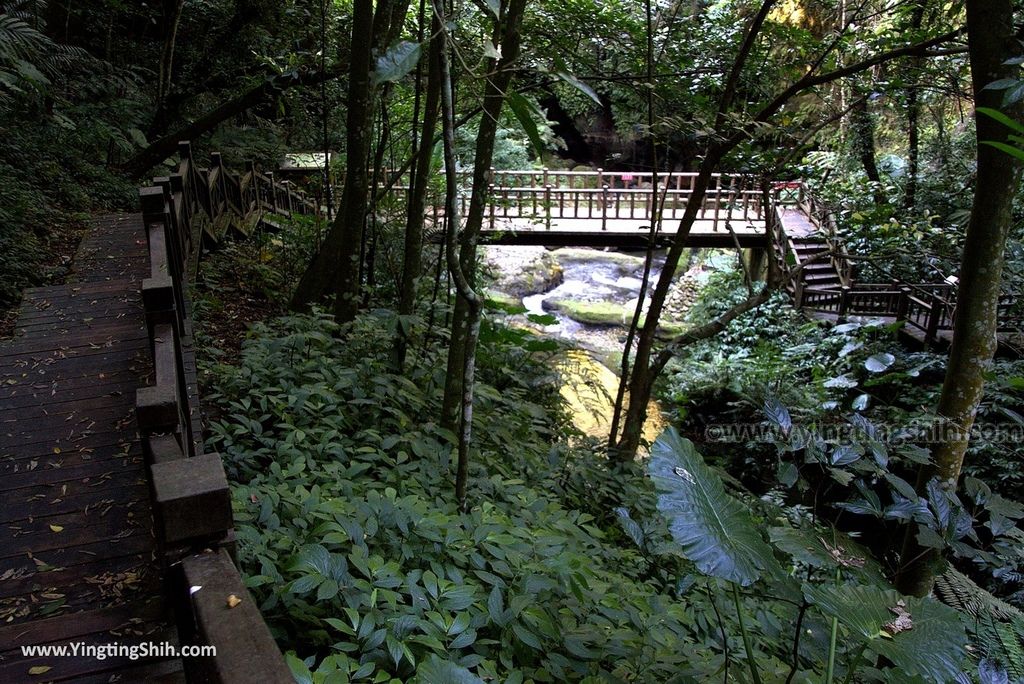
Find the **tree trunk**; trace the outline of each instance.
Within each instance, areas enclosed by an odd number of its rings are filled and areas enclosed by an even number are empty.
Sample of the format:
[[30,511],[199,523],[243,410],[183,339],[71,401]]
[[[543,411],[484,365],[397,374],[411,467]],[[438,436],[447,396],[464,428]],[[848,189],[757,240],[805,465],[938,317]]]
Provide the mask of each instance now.
[[343,323],[355,319],[360,303],[360,265],[369,199],[368,168],[375,96],[371,78],[374,67],[373,54],[401,29],[402,22],[394,17],[403,17],[409,0],[378,1],[375,14],[371,0],[356,0],[354,4],[346,125],[346,175],[336,217],[319,250],[304,273],[292,298],[292,307],[301,310],[322,299],[333,291],[336,295],[334,312],[337,320]]
[[[476,342],[479,330],[481,301],[456,255],[455,230],[448,232],[444,247],[449,272],[455,284],[459,295],[467,304],[467,337],[466,352],[460,372],[462,393],[460,399],[460,414],[457,450],[457,463],[455,483],[456,496],[460,509],[466,510],[469,458],[472,430]],[[455,164],[454,109],[451,76],[448,54],[449,49],[447,32],[445,34],[445,44],[439,56],[439,71],[441,79],[441,101],[443,112],[443,136],[445,164],[449,171],[446,175],[446,214],[453,227],[459,225],[458,184],[454,172]],[[435,4],[435,15],[440,18],[440,12]]]
[[[916,204],[919,168],[919,150],[920,88],[918,82],[924,59],[920,58],[913,58],[910,62],[910,85],[906,90],[908,135],[907,176],[904,198],[904,207],[909,210],[913,210]],[[918,0],[913,9],[911,19],[911,28],[916,31],[921,28],[924,15],[924,0]]]
[[874,194],[874,200],[876,204],[883,204],[887,201],[884,192],[881,188],[881,179],[876,160],[875,147],[875,122],[870,110],[867,94],[862,92],[855,92],[853,96],[857,98],[851,110],[851,128],[853,147],[869,180],[875,185]]
[[[496,64],[494,59],[486,60],[485,71],[489,75],[484,86],[483,110],[475,146],[473,181],[468,213],[461,237],[459,259],[461,268],[473,286],[476,267],[476,246],[486,209],[495,138],[505,97],[513,76],[512,66],[518,57],[521,37],[520,29],[527,0],[510,0],[502,3],[501,20],[496,24],[493,38],[495,45],[500,43],[502,57]],[[462,370],[466,363],[467,343],[470,333],[469,304],[465,298],[458,294],[454,308],[441,419],[442,426],[453,430],[459,421],[459,406],[463,395]],[[446,172],[453,175],[456,169],[449,167]],[[460,226],[452,225],[451,230],[458,231]]]
[[[956,488],[975,417],[984,391],[985,375],[989,370],[997,347],[998,305],[1006,242],[1012,223],[1012,205],[1021,174],[1021,164],[1017,159],[980,141],[1006,141],[1008,130],[990,117],[975,115],[978,146],[975,194],[962,257],[952,344],[936,415],[942,421],[943,437],[932,449],[933,465],[922,469],[919,478],[919,492],[934,477],[951,492]],[[1000,107],[1001,91],[984,90],[986,85],[996,80],[1015,76],[1016,67],[1004,66],[1004,61],[1019,53],[1019,46],[1013,33],[1013,5],[1011,0],[973,0],[966,5],[969,50],[975,106]],[[912,542],[904,555],[905,564],[897,578],[897,587],[905,593],[922,596],[930,592],[941,558],[932,549],[920,549]],[[1005,113],[1019,120],[1024,113],[1024,106],[1018,102]]]
[[666,256],[666,260],[652,295],[646,318],[637,338],[637,348],[628,384],[629,398],[621,437],[618,437],[611,455],[623,461],[634,460],[639,447],[655,378],[650,363],[656,339],[657,327],[676,271],[685,248],[686,239],[698,215],[712,176],[722,153],[715,147],[708,152],[701,164],[675,237]]
[[158,73],[156,108],[156,119],[162,110],[165,98],[170,88],[172,80],[173,63],[177,32],[185,0],[164,0],[164,8],[163,17],[165,33]]
[[[392,366],[399,372],[403,371],[408,345],[408,330],[407,317],[414,312],[417,284],[422,271],[422,243],[427,194],[429,188],[431,163],[433,155],[433,143],[438,117],[441,84],[440,53],[444,48],[443,41],[436,38],[431,40],[427,58],[429,64],[423,118],[423,125],[416,152],[416,159],[408,202],[405,231],[403,264],[399,291],[398,322],[393,348]],[[442,28],[435,14],[431,26],[432,35],[437,36]]]

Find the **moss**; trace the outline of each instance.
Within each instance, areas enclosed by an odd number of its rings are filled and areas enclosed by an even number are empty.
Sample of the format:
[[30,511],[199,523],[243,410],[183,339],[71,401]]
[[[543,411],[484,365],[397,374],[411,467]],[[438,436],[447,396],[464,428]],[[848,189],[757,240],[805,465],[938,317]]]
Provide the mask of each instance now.
[[494,289],[484,289],[484,304],[486,308],[500,310],[509,313],[520,313],[526,310],[523,308],[521,297],[514,296]]
[[630,315],[624,306],[604,301],[591,302],[568,299],[561,299],[549,298],[544,301],[546,306],[562,313],[580,323],[595,325],[624,325],[628,323]]
[[573,262],[587,262],[602,261],[616,264],[622,273],[626,274],[633,273],[642,269],[645,260],[641,257],[613,251],[601,251],[593,249],[573,248],[562,248],[550,253],[562,264]]
[[[550,298],[545,300],[545,306],[559,312],[580,323],[592,325],[627,327],[632,318],[634,310],[632,306],[626,306],[605,301],[592,302],[567,299],[556,299]],[[675,337],[683,332],[689,326],[675,319],[663,317],[658,326],[658,337],[665,339]],[[646,317],[641,317],[641,326],[644,322]]]

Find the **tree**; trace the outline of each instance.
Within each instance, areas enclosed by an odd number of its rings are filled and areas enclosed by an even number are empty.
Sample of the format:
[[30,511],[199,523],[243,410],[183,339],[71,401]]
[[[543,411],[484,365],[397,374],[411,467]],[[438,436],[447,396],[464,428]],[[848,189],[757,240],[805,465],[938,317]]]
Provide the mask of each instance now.
[[[479,125],[475,146],[472,186],[467,216],[460,234],[459,266],[471,287],[474,283],[477,242],[485,214],[490,180],[489,176],[497,130],[502,108],[513,77],[513,67],[519,56],[521,37],[520,30],[525,12],[526,0],[503,0],[492,31],[492,44],[500,47],[500,60],[490,56],[483,62],[486,76],[483,97],[483,114]],[[474,352],[475,340],[470,340],[473,324],[470,300],[458,293],[453,314],[441,420],[444,427],[455,431],[460,421],[460,406],[465,395],[463,379],[468,360]],[[445,172],[453,175],[455,167],[448,167]],[[460,226],[451,226],[449,230],[458,231]]]
[[[1013,201],[1021,176],[1022,162],[1015,157],[984,143],[988,141],[1006,141],[1009,130],[994,118],[976,115],[977,173],[974,197],[961,264],[952,343],[936,414],[941,422],[942,437],[932,448],[932,465],[921,469],[918,486],[920,492],[934,476],[950,492],[955,491],[977,411],[983,395],[986,374],[991,365],[997,346],[998,310],[1006,243],[1012,224]],[[985,87],[997,80],[1013,76],[1016,68],[1006,65],[1005,61],[1019,54],[1020,46],[1013,30],[1013,3],[1009,0],[974,0],[966,3],[968,42],[972,82],[976,107],[999,107],[1002,93]],[[904,554],[904,565],[897,579],[898,587],[905,593],[924,596],[930,591],[941,559],[934,551],[909,543]],[[1017,102],[1009,107],[1007,114],[1018,119],[1024,114],[1024,104]]]
[[369,0],[357,0],[354,4],[346,126],[346,175],[336,218],[321,247],[304,273],[293,296],[293,308],[302,309],[334,292],[336,296],[335,315],[340,322],[351,321],[356,315],[360,302],[360,264],[369,197],[368,169],[376,86],[372,77],[374,68],[373,55],[396,38],[402,27],[410,0],[384,0],[375,4]]
[[[427,195],[429,187],[434,135],[437,126],[442,78],[440,60],[444,45],[443,40],[431,39],[428,54],[428,73],[421,134],[413,149],[414,162],[407,208],[401,281],[399,286],[398,323],[393,348],[393,365],[400,373],[404,366],[408,340],[408,326],[405,318],[412,314],[415,306],[416,284],[422,270],[421,254]],[[436,15],[432,11],[431,33],[436,36],[441,30],[441,25]],[[419,101],[418,92],[413,121],[417,119]],[[454,115],[451,122],[454,128]]]
[[[775,0],[765,0],[750,21],[719,97],[712,125],[716,135],[706,146],[694,185],[676,235],[668,251],[663,269],[653,292],[646,320],[638,336],[633,367],[629,377],[619,381],[628,383],[629,399],[621,435],[611,434],[609,440],[613,457],[626,461],[634,459],[640,445],[642,430],[655,381],[668,359],[665,354],[655,357],[655,346],[659,320],[675,274],[684,251],[688,234],[697,218],[713,174],[724,157],[753,136],[756,130],[770,124],[776,114],[796,96],[810,89],[862,73],[878,65],[909,55],[928,55],[928,49],[954,38],[958,32],[948,33],[917,43],[881,51],[854,62],[826,71],[821,70],[858,15],[854,12],[832,41],[823,48],[803,75],[771,97],[749,119],[743,115],[742,107],[735,107],[741,77]],[[745,123],[731,128],[727,123],[741,117]]]

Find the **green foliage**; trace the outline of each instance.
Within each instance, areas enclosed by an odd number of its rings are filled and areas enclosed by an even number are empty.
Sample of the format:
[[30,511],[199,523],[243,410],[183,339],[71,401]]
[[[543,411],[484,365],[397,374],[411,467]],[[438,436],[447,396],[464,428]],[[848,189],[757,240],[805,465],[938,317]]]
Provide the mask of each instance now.
[[543,373],[542,356],[529,365],[507,348],[508,340],[482,338],[483,384],[479,385],[474,465],[471,470],[471,498],[479,502],[468,514],[457,511],[452,490],[452,436],[434,423],[440,402],[437,352],[431,351],[404,377],[392,375],[379,341],[392,324],[384,313],[360,318],[344,335],[326,316],[294,316],[254,329],[238,366],[215,369],[217,391],[208,395],[222,418],[213,425],[211,447],[223,455],[231,475],[241,559],[263,610],[284,646],[299,651],[319,678],[337,670],[352,673],[357,662],[368,681],[382,672],[405,681],[458,666],[490,681],[576,681],[599,675],[646,681],[663,681],[687,659],[685,609],[643,577],[657,575],[637,552],[608,542],[623,536],[607,500],[632,501],[651,496],[616,485],[606,461],[559,441],[554,394],[527,381],[501,378],[510,358],[518,359],[521,376]]
[[706,466],[690,441],[681,437],[671,428],[654,443],[648,466],[649,473],[659,491],[658,510],[668,518],[670,532],[685,554],[703,574],[747,586],[758,580],[766,569],[778,569],[770,548],[762,539],[745,507],[727,495],[719,478]]
[[[859,583],[872,578],[864,570],[866,561],[859,551],[845,549],[843,543],[827,544],[821,538],[836,537],[835,531],[821,530],[817,542],[801,527],[785,527],[772,530],[774,549],[765,541],[766,531],[747,511],[739,500],[727,494],[718,476],[704,462],[691,443],[670,429],[657,440],[647,469],[661,492],[658,509],[669,518],[672,533],[684,554],[705,574],[783,598],[799,593],[803,602],[801,612],[812,607],[845,631],[843,651],[847,654],[848,682],[861,664],[864,648],[886,658],[902,678],[917,675],[933,682],[949,682],[958,676],[966,656],[966,636],[955,611],[933,600],[902,597],[876,575],[870,584]],[[793,553],[790,564],[826,565],[831,572],[823,574],[808,573],[809,580],[796,591],[793,577],[781,571],[775,553]],[[748,657],[753,651],[742,618],[739,623]],[[754,679],[759,679],[760,663],[749,662]],[[830,662],[835,660],[836,646],[834,640],[827,653]],[[737,602],[739,616],[746,610]],[[784,414],[776,407],[776,418]]]

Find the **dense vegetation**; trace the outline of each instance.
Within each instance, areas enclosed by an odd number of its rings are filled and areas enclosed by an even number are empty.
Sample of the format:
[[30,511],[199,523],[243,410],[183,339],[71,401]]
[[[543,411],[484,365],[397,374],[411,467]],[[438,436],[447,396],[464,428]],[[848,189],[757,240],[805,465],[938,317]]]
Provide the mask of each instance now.
[[[209,450],[222,454],[231,482],[240,567],[298,682],[1004,682],[1024,680],[1024,407],[1020,330],[996,329],[1022,317],[999,298],[1019,293],[1024,262],[1020,173],[1024,154],[1023,6],[1006,0],[957,2],[639,1],[169,0],[151,4],[14,0],[0,4],[0,308],[16,306],[21,289],[63,277],[82,225],[96,212],[134,209],[138,178],[163,173],[183,138],[235,165],[251,158],[271,170],[285,151],[332,151],[329,165],[296,180],[326,205],[331,220],[276,218],[204,252],[192,291]],[[620,351],[603,357],[621,378],[610,392],[609,434],[583,435],[561,392],[571,341],[544,334],[555,316],[526,315],[520,297],[495,297],[478,246],[493,169],[579,167],[622,171],[695,172],[693,193],[668,250],[645,254],[636,303],[549,306],[549,312],[615,328]],[[957,320],[945,345],[921,345],[897,321],[814,317],[792,306],[803,266],[782,255],[691,254],[685,239],[717,172],[749,173],[769,198],[792,190],[775,182],[798,178],[837,222],[829,257],[850,262],[860,283],[959,283]],[[642,438],[652,406],[668,425],[653,445]],[[670,308],[685,288],[686,307]]]

